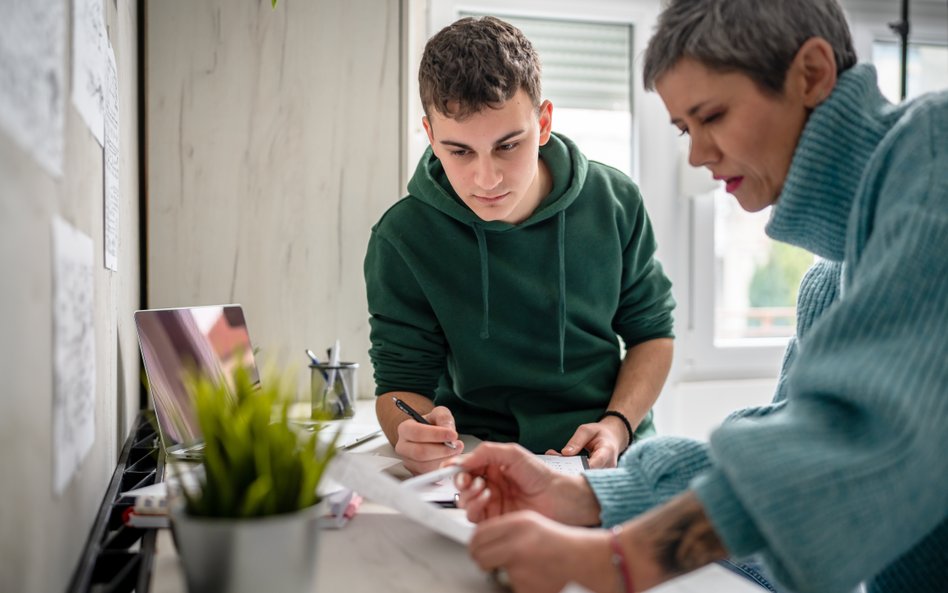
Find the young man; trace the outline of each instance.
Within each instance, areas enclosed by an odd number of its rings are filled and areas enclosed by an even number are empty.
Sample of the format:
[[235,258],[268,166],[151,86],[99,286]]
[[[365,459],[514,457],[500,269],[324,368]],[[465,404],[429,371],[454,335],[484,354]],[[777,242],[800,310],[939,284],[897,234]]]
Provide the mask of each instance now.
[[[429,470],[463,449],[458,432],[493,441],[516,441],[533,451],[574,455],[586,449],[592,467],[612,467],[633,439],[654,433],[650,412],[668,373],[672,355],[672,300],[669,281],[654,257],[656,243],[637,187],[623,173],[587,159],[569,139],[552,133],[552,103],[541,99],[539,57],[517,28],[493,17],[461,19],[435,35],[426,46],[418,75],[429,144],[408,187],[409,195],[392,206],[373,229],[365,262],[378,418],[388,438],[413,473]],[[395,405],[393,395],[422,414],[428,425],[413,420]],[[619,336],[628,348],[622,359]]]

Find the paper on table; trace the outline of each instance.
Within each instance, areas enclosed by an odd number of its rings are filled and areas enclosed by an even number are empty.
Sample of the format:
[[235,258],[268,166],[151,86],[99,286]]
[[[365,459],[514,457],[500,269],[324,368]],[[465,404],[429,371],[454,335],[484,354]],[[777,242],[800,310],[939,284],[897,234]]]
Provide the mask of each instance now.
[[[716,592],[720,591],[730,593],[761,593],[764,589],[748,580],[732,573],[716,564],[712,564],[669,581],[650,590],[653,593],[697,593]],[[570,583],[559,593],[591,593],[586,588],[574,583]]]
[[[571,456],[567,457],[555,455],[536,455],[537,458],[558,472],[569,475],[581,475],[586,469],[585,456]],[[426,501],[440,503],[454,503],[457,491],[452,479],[446,479],[439,482],[419,488],[416,491],[421,498]]]
[[407,517],[455,541],[466,545],[472,536],[474,525],[463,518],[444,511],[421,499],[416,492],[399,487],[400,482],[391,476],[379,470],[362,456],[341,452],[334,459],[328,469],[330,477],[372,501],[399,511]]

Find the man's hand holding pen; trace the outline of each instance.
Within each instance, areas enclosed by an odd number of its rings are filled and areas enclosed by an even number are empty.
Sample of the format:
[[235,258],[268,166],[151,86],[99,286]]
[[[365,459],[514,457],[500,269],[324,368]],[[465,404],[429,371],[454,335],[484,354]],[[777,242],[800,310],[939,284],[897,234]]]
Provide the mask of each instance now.
[[424,416],[418,413],[405,402],[393,397],[394,404],[411,418],[400,423],[397,428],[398,439],[395,445],[395,451],[401,457],[406,468],[414,474],[420,474],[437,469],[444,461],[461,453],[465,447],[455,428],[453,415],[446,407],[436,406]]

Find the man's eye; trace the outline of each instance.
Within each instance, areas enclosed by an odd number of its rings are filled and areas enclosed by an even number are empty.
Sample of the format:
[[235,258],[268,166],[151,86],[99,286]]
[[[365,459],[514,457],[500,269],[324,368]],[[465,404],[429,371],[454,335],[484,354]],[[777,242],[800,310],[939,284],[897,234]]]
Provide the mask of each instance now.
[[451,155],[456,157],[460,157],[467,156],[469,152],[469,151],[461,149],[457,150],[454,150],[450,152]]
[[510,151],[516,148],[518,144],[519,143],[506,143],[508,144],[503,144],[498,146],[499,150],[504,151]]

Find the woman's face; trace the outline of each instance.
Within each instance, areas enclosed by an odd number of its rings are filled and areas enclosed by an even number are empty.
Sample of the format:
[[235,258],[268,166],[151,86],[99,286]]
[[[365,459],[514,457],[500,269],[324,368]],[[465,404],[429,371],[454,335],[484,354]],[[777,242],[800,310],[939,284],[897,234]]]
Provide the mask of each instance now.
[[793,85],[788,85],[781,97],[765,93],[746,75],[734,72],[724,73],[709,69],[694,59],[683,58],[668,72],[656,80],[656,88],[670,115],[672,124],[690,137],[689,163],[694,167],[703,166],[710,170],[715,179],[724,181],[728,192],[734,195],[744,211],[755,212],[773,204],[779,196],[808,113],[804,95]]

